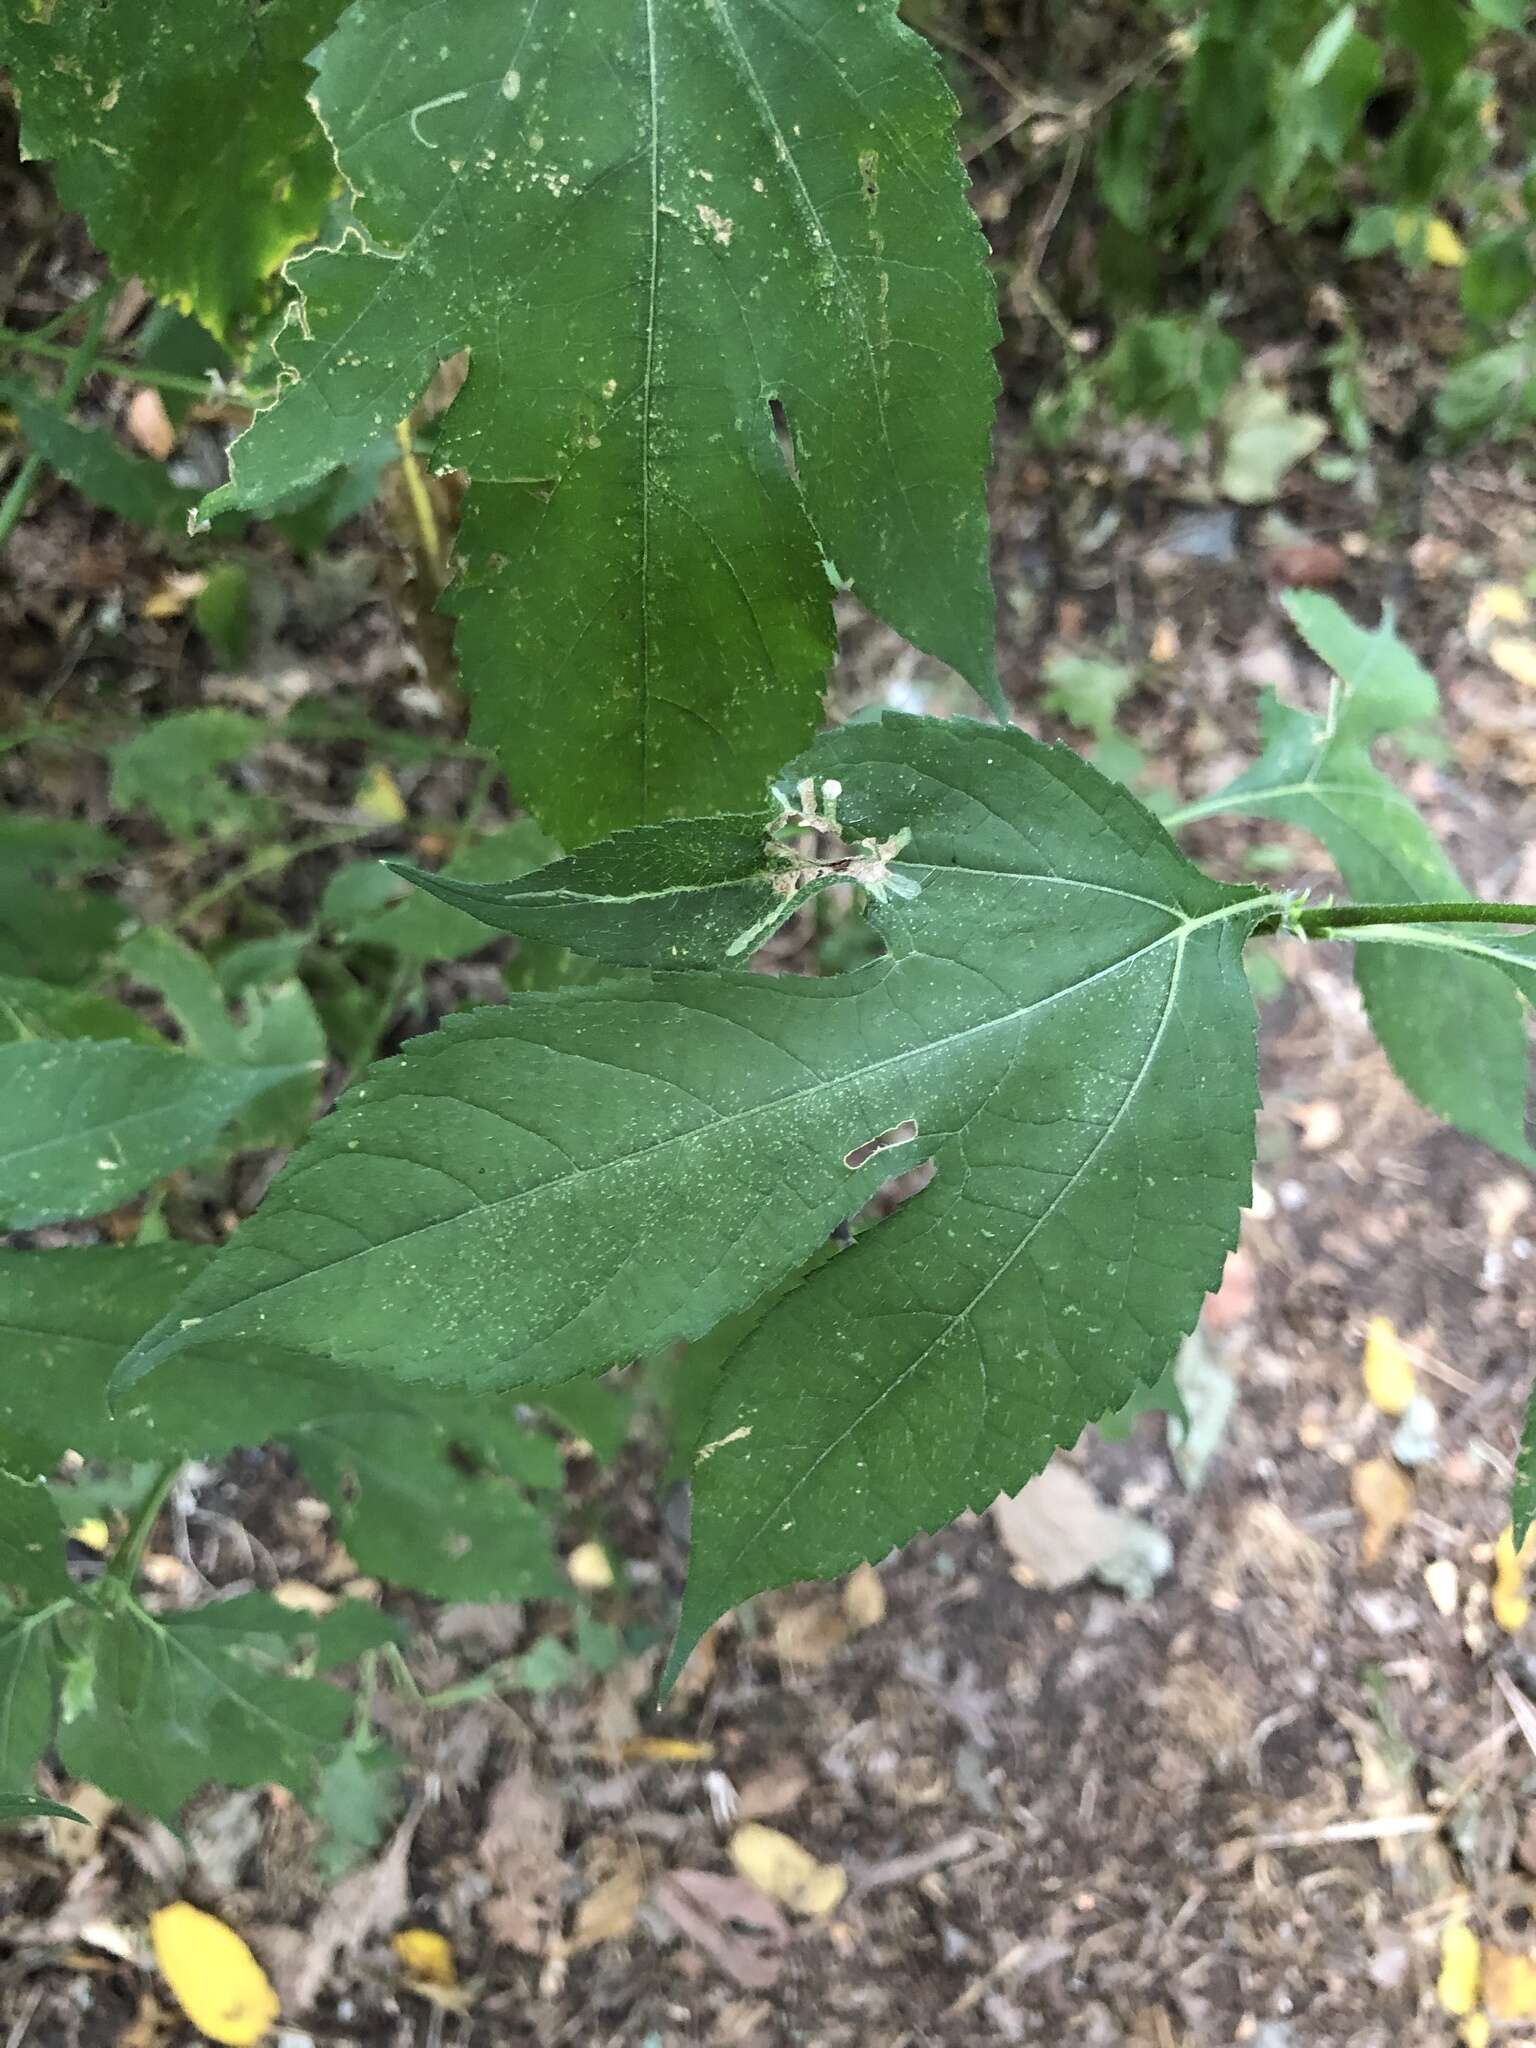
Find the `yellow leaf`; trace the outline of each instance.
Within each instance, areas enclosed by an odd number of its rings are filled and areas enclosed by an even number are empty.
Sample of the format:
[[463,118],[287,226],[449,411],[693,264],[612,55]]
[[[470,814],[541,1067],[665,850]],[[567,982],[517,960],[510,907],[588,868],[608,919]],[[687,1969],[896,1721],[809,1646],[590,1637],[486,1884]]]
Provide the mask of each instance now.
[[265,2039],[280,2015],[279,2001],[267,1977],[244,1940],[222,1921],[181,1900],[154,1913],[149,1926],[155,1957],[169,1987],[192,2025],[222,2048],[253,2048]]
[[1536,1541],[1536,1527],[1529,1531],[1519,1553],[1515,1551],[1512,1528],[1507,1525],[1499,1537],[1495,1550],[1495,1570],[1490,1603],[1495,1622],[1509,1634],[1517,1633],[1529,1618],[1530,1602],[1525,1591],[1524,1565],[1529,1561]]
[[1368,1568],[1381,1559],[1391,1537],[1407,1519],[1412,1510],[1415,1496],[1412,1481],[1391,1460],[1378,1458],[1363,1462],[1355,1467],[1351,1477],[1351,1490],[1354,1503],[1364,1525],[1362,1540],[1362,1564]]
[[873,1566],[864,1562],[844,1582],[842,1593],[843,1614],[854,1629],[863,1630],[876,1626],[884,1621],[887,1610],[887,1598],[883,1582]]
[[1389,1318],[1377,1315],[1371,1318],[1368,1324],[1362,1368],[1366,1395],[1372,1404],[1384,1414],[1395,1417],[1403,1415],[1417,1396],[1416,1371]]
[[1465,1923],[1450,1923],[1443,1929],[1441,1948],[1441,1967],[1437,1988],[1437,1994],[1442,2008],[1453,2017],[1464,2017],[1473,2011],[1477,2003],[1481,1969],[1481,1952],[1477,1937]]
[[402,823],[407,815],[407,807],[395,781],[387,768],[381,764],[375,766],[364,779],[354,799],[354,809],[364,817],[382,825],[392,825]]
[[1469,639],[1480,642],[1494,625],[1501,624],[1522,627],[1530,622],[1530,607],[1522,592],[1512,584],[1490,584],[1479,587],[1474,593],[1469,606],[1467,626]]
[[573,1584],[581,1591],[598,1592],[610,1589],[614,1583],[614,1572],[607,1554],[602,1545],[595,1541],[589,1541],[577,1546],[570,1554],[566,1561],[567,1572]]
[[1459,1571],[1453,1559],[1441,1557],[1432,1561],[1424,1567],[1423,1578],[1437,1612],[1446,1619],[1454,1617],[1459,1606]]
[[626,1762],[655,1762],[678,1763],[707,1762],[713,1759],[716,1749],[712,1742],[655,1736],[641,1736],[628,1739],[621,1745],[620,1756]]
[[1525,688],[1536,690],[1536,640],[1510,635],[1500,635],[1491,639],[1488,650],[1489,657],[1500,670]]
[[1454,229],[1443,220],[1436,218],[1429,222],[1425,235],[1425,253],[1430,261],[1438,266],[1456,268],[1466,264],[1467,252],[1464,244]]
[[109,1526],[105,1520],[99,1517],[88,1517],[70,1529],[69,1534],[72,1539],[97,1552],[103,1552],[108,1548],[111,1539]]
[[1470,2014],[1463,2022],[1458,2032],[1463,2048],[1489,2048],[1491,2033],[1490,2019],[1485,2011],[1479,2010]]
[[1483,1998],[1490,2018],[1500,2021],[1536,2019],[1536,1961],[1524,1954],[1506,1952],[1490,1946],[1483,1951]]
[[409,1977],[419,1984],[451,1990],[457,1983],[456,1963],[451,1945],[441,1933],[425,1928],[407,1928],[392,1936],[391,1945],[398,1960]]
[[821,1916],[831,1912],[841,1901],[847,1891],[848,1878],[841,1866],[821,1863],[787,1835],[759,1823],[750,1823],[738,1829],[730,1842],[730,1854],[739,1872],[759,1889],[802,1915]]

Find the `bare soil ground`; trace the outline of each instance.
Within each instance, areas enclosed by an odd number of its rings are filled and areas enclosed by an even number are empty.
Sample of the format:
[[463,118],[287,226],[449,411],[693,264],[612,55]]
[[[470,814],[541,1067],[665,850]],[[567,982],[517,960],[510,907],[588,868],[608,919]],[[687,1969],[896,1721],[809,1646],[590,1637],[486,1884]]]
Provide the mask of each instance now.
[[[882,1565],[878,1583],[771,1595],[718,1634],[659,1724],[643,1716],[655,1655],[631,1659],[587,1693],[487,1699],[429,1715],[390,1697],[380,1715],[415,1767],[411,1804],[387,1850],[337,1891],[315,1875],[309,1823],[283,1795],[207,1794],[180,1838],[127,1812],[108,1815],[87,1846],[11,1835],[0,1850],[0,2037],[8,2048],[174,2048],[193,2039],[144,1964],[143,1922],[167,1898],[189,1896],[241,1928],[288,1996],[286,2046],[812,2044],[820,2048],[1078,2042],[1104,2048],[1387,2048],[1456,2038],[1434,1994],[1442,1927],[1462,1916],[1510,1955],[1536,1941],[1536,1657],[1489,1612],[1491,1562],[1536,1330],[1536,1194],[1527,1175],[1418,1112],[1371,1043],[1340,947],[1286,953],[1262,1014],[1267,1092],[1253,1210],[1206,1336],[1238,1387],[1231,1421],[1197,1497],[1184,1493],[1152,1414],[1121,1444],[1087,1436],[1075,1459],[1101,1494],[1166,1532],[1174,1564],[1150,1597],[1023,1585],[990,1520],[958,1524]],[[1202,460],[1157,434],[1110,434],[1094,452],[1044,465],[1005,417],[995,497],[1007,681],[1023,722],[1045,732],[1038,668],[1051,649],[1111,650],[1141,677],[1124,717],[1159,782],[1199,795],[1249,758],[1262,683],[1320,702],[1323,680],[1288,632],[1275,595],[1310,546],[1310,573],[1364,617],[1388,597],[1445,691],[1448,754],[1398,764],[1477,888],[1536,897],[1536,699],[1489,662],[1468,622],[1480,588],[1523,581],[1536,561],[1536,497],[1513,459],[1382,456],[1366,489],[1293,476],[1277,508],[1245,514],[1213,502]],[[268,702],[287,674],[383,721],[435,731],[420,658],[400,628],[378,529],[355,529],[305,571],[274,548],[272,658],[259,678],[212,677],[185,622],[144,616],[175,561],[54,489],[13,544],[1,610],[4,717],[89,719],[210,700]],[[1405,1519],[1368,1565],[1351,1480],[1391,1431],[1360,1388],[1365,1325],[1391,1318],[1442,1418]],[[266,1453],[207,1476],[207,1498],[259,1539],[256,1580],[321,1573],[329,1552],[283,1459]],[[744,1924],[726,1841],[746,1818],[774,1825],[850,1880],[831,1914]],[[641,1445],[600,1485],[631,1574],[625,1615],[664,1627],[683,1564],[676,1522],[648,1493],[657,1454]],[[460,1682],[528,1634],[519,1610],[465,1617],[403,1602],[422,1622],[410,1664],[427,1692]],[[881,631],[852,622],[841,701],[945,686]],[[0,796],[103,814],[96,768],[37,755],[0,759]],[[388,1937],[403,1925],[439,1928],[453,1944],[464,1997],[435,2001],[406,1987]],[[1236,875],[1256,845],[1290,845],[1298,878],[1328,884],[1316,849],[1271,827],[1207,826],[1198,853]],[[283,771],[308,778],[317,815],[358,769],[342,742]],[[124,886],[149,909],[195,881],[150,847]],[[451,761],[406,778],[413,811],[451,810],[467,771]],[[309,905],[327,872],[321,856],[290,869],[268,899],[286,915]],[[647,1758],[634,1738],[659,1734],[711,1747],[692,1761]],[[1496,2038],[1536,2042],[1536,2023],[1511,2023]]]

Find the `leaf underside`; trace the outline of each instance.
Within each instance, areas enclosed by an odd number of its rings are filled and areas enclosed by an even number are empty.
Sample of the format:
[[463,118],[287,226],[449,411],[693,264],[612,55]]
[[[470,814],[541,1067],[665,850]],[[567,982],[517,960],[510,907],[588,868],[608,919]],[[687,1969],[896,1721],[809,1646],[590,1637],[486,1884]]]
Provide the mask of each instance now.
[[833,734],[787,772],[840,781],[844,833],[879,843],[910,831],[896,871],[910,893],[870,910],[889,953],[866,968],[822,981],[732,971],[661,973],[461,1016],[369,1075],[277,1180],[266,1204],[124,1364],[130,1380],[195,1342],[263,1339],[364,1371],[482,1386],[549,1384],[706,1331],[805,1261],[892,1173],[933,1159],[934,1185],[770,1307],[725,1375],[697,1467],[698,1548],[685,1634],[759,1586],[851,1564],[1016,1482],[1162,1368],[1222,1269],[1250,1183],[1256,1093],[1253,1008],[1241,966],[1242,940],[1276,900],[1207,880],[1134,800],[1071,754],[985,725],[890,718]]
[[[237,447],[233,485],[216,502],[258,509],[322,474],[407,414],[441,362],[467,350],[470,374],[437,439],[436,460],[472,478],[460,544],[458,652],[480,729],[544,824],[567,846],[622,825],[755,803],[769,771],[810,736],[834,645],[831,568],[906,636],[952,664],[997,705],[984,478],[995,394],[996,317],[980,231],[967,206],[952,134],[955,107],[929,50],[897,20],[895,0],[850,9],[832,0],[600,0],[573,9],[517,0],[357,0],[317,57],[316,102],[355,194],[360,232],[289,267],[303,310],[277,342],[292,382]],[[773,402],[787,417],[793,460],[780,447]]]
[[139,275],[157,296],[176,302],[220,335],[256,307],[261,285],[299,244],[315,235],[336,183],[335,162],[304,96],[310,79],[302,59],[334,22],[345,0],[268,0],[259,10],[244,0],[2,0],[6,61],[20,101],[24,147],[30,156],[52,159],[62,203],[84,214],[93,238],[123,275]]

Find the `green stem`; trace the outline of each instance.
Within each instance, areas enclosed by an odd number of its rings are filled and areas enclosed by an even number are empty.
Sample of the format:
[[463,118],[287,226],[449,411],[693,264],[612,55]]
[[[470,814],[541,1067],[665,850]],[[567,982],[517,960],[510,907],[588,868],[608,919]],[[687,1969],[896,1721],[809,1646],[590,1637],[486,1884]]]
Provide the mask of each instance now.
[[358,842],[390,828],[376,825],[337,829],[289,844],[264,846],[190,901],[173,921],[173,928],[179,928],[193,922],[210,909],[251,882],[281,871],[308,854]]
[[183,1460],[175,1460],[163,1467],[138,1511],[126,1538],[107,1566],[107,1576],[131,1588],[136,1577],[143,1554],[161,1512],[183,1468]]
[[1255,928],[1259,934],[1290,930],[1312,939],[1323,939],[1347,935],[1350,930],[1367,926],[1461,924],[1536,926],[1536,905],[1470,901],[1334,905],[1272,915]]
[[[255,408],[272,403],[277,394],[275,390],[249,391],[233,386],[218,394],[208,378],[154,369],[131,361],[104,358],[93,365],[94,372],[207,401],[218,397],[241,407]],[[27,332],[0,328],[0,350],[65,363],[72,358],[73,350]]]
[[[57,398],[60,410],[67,412],[93,369],[110,310],[110,296],[104,291],[92,307],[90,319],[81,342],[73,350],[61,351],[70,366]],[[0,505],[0,548],[5,545],[22,517],[34,487],[45,466],[43,457],[34,452],[26,458]]]

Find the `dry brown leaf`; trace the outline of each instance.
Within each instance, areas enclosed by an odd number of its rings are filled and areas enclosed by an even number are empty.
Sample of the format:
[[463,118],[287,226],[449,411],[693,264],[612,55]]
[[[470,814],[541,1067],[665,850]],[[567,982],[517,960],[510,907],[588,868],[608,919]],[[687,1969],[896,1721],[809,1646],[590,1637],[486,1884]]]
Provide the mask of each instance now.
[[832,1912],[847,1893],[847,1872],[839,1865],[821,1863],[792,1838],[775,1829],[754,1822],[739,1827],[728,1845],[737,1870],[761,1891],[804,1916],[819,1917]]
[[738,1787],[737,1816],[743,1823],[782,1814],[797,1804],[811,1788],[810,1775],[799,1762],[786,1757],[747,1779]]
[[289,1579],[279,1582],[272,1590],[271,1598],[286,1610],[317,1616],[323,1616],[333,1611],[338,1605],[338,1597],[305,1580]]
[[835,1599],[825,1596],[805,1598],[798,1595],[785,1601],[773,1621],[772,1650],[781,1663],[812,1668],[823,1668],[847,1642],[850,1626]]
[[224,2048],[254,2048],[267,2037],[281,2013],[277,1993],[246,1943],[230,1926],[184,1901],[178,1901],[153,1914],[150,1924],[151,1941],[159,1967],[183,2011],[201,2033]]
[[645,1861],[638,1851],[625,1845],[615,1850],[615,1867],[582,1898],[577,1907],[566,1947],[570,1955],[627,1934],[633,1925],[646,1891]]
[[409,1905],[408,1863],[411,1847],[424,1808],[418,1803],[408,1812],[383,1853],[375,1861],[347,1877],[331,1892],[301,1946],[274,1959],[274,1976],[285,2007],[291,2013],[305,2012],[333,1979],[338,1962],[357,1953],[366,1942],[405,1916]]
[[564,1867],[561,1851],[565,1825],[559,1798],[538,1783],[527,1766],[522,1764],[498,1785],[488,1805],[485,1827],[475,1853],[494,1890],[481,1912],[492,1938],[533,1956],[543,1954],[558,1934]]
[[684,1868],[666,1875],[657,1887],[652,1898],[688,1939],[703,1950],[744,1990],[768,1990],[778,1981],[791,1939],[790,1927],[774,1902],[742,1878]]
[[875,1568],[867,1562],[858,1567],[844,1582],[842,1590],[842,1608],[844,1616],[853,1630],[862,1631],[877,1626],[884,1621],[887,1611],[887,1598],[883,1581]]
[[1491,1946],[1484,1946],[1482,1953],[1482,1997],[1491,2018],[1497,2022],[1536,2019],[1536,1960],[1527,1954],[1506,1952]]
[[124,423],[129,436],[142,452],[159,462],[167,461],[176,447],[176,432],[159,391],[151,387],[141,387],[134,392],[128,404]]
[[75,1811],[86,1824],[54,1818],[47,1823],[47,1841],[51,1856],[66,1867],[76,1869],[90,1861],[99,1850],[106,1823],[118,1806],[117,1800],[91,1783],[81,1783],[65,1790],[61,1801]]
[[1415,1497],[1412,1479],[1390,1460],[1380,1458],[1363,1461],[1354,1468],[1351,1477],[1352,1500],[1363,1524],[1361,1550],[1362,1565],[1368,1568],[1376,1564],[1384,1554],[1393,1535],[1401,1528],[1412,1512]]

